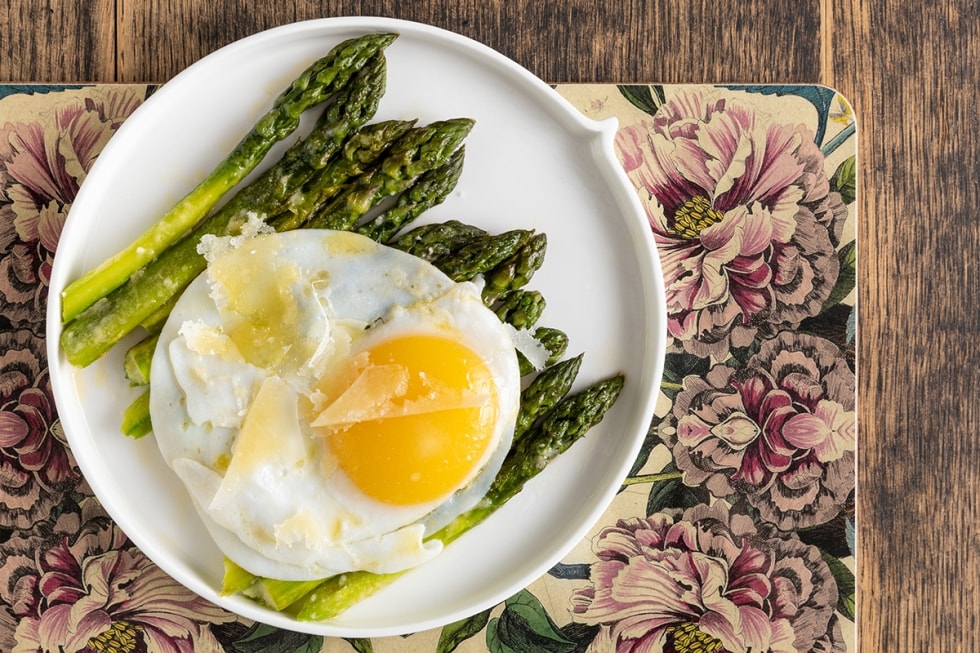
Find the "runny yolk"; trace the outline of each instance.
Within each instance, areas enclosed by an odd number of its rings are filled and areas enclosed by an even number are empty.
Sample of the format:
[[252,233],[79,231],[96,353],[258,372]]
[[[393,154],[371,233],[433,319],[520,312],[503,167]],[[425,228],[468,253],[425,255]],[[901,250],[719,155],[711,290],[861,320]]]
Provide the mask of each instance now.
[[369,350],[367,369],[391,370],[399,379],[387,385],[397,388],[397,395],[386,398],[387,405],[361,408],[363,419],[329,429],[329,441],[338,465],[364,493],[380,501],[401,505],[415,504],[440,499],[465,484],[492,444],[497,411],[496,391],[489,369],[472,350],[448,338],[426,335],[412,335],[389,340]]

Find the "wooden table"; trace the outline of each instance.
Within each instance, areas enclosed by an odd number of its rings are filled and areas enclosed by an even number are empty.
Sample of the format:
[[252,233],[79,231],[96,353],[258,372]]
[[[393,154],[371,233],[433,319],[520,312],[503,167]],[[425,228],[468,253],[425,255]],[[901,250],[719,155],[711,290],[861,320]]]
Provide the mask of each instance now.
[[549,82],[813,82],[836,88],[853,103],[859,126],[859,424],[859,642],[865,650],[966,651],[980,648],[980,545],[978,541],[978,413],[980,312],[971,252],[980,247],[976,210],[980,186],[974,179],[979,66],[972,64],[980,47],[980,15],[973,2],[901,3],[884,0],[830,0],[709,2],[705,0],[541,3],[537,2],[355,2],[243,3],[226,0],[158,2],[16,0],[0,9],[0,82],[163,82],[203,55],[258,30],[308,18],[349,14],[384,15],[426,22],[470,36],[506,54]]

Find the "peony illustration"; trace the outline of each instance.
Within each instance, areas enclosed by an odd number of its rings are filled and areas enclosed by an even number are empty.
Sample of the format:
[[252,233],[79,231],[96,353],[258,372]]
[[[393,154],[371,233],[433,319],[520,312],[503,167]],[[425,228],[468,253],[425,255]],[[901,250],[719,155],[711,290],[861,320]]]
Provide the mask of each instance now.
[[704,651],[714,653],[791,653],[844,651],[844,643],[835,609],[838,596],[837,584],[819,551],[792,535],[782,535],[770,527],[758,527],[750,517],[732,511],[720,501],[710,507],[702,504],[676,516],[660,513],[648,517],[623,520],[603,530],[593,544],[599,561],[591,565],[591,584],[573,592],[573,615],[576,621],[602,626],[589,651],[658,652]]
[[674,459],[688,486],[704,486],[717,498],[742,493],[763,518],[786,530],[824,523],[839,514],[855,483],[855,376],[835,344],[815,336],[785,332],[765,342],[742,370],[717,363],[705,377],[688,376],[660,436],[673,449]]
[[76,486],[80,477],[64,438],[54,405],[44,353],[44,341],[28,330],[0,332],[0,526],[8,528],[27,528],[37,522],[48,518],[53,507],[60,502],[65,493]]
[[840,273],[836,254],[847,210],[838,193],[831,192],[822,154],[806,126],[779,123],[759,114],[734,94],[680,91],[649,121],[623,127],[617,134],[616,146],[624,168],[641,193],[657,244],[666,284],[669,334],[676,342],[695,355],[725,360],[732,348],[747,346],[756,338],[797,326],[802,320],[820,312]]
[[51,116],[40,117],[36,122],[8,123],[0,126],[0,314],[16,325],[43,324],[46,296],[53,257],[67,214],[80,186],[98,154],[121,123],[142,101],[133,91],[112,89],[101,93],[94,90],[85,99],[74,97],[58,105]]
[[161,571],[127,540],[91,497],[80,501],[80,512],[65,513],[52,525],[47,523],[25,536],[12,538],[0,548],[0,595],[18,619],[13,653],[104,651],[142,651],[156,653],[222,652],[207,623],[233,622],[235,617],[193,594]]

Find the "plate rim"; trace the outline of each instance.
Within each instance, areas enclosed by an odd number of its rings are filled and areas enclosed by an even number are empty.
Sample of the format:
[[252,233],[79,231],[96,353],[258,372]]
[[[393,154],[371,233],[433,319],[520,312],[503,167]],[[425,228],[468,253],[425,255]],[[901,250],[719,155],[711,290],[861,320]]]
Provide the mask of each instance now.
[[[550,107],[550,112],[566,118],[568,127],[576,129],[588,140],[598,167],[605,176],[604,182],[622,205],[620,209],[644,216],[638,196],[613,155],[613,142],[617,127],[616,119],[592,120],[575,108],[552,87],[506,56],[469,37],[424,23],[392,18],[358,16],[319,18],[282,25],[261,31],[228,44],[193,63],[164,84],[145,101],[143,106],[163,106],[172,89],[179,89],[179,81],[193,75],[206,63],[281,37],[308,31],[355,29],[366,31],[390,30],[420,34],[475,52],[503,70],[509,76],[540,95]],[[400,626],[381,626],[366,629],[337,627],[333,622],[299,622],[284,613],[274,613],[243,597],[222,597],[202,578],[186,578],[184,574],[175,574],[172,564],[162,563],[145,551],[157,548],[145,540],[143,534],[126,532],[127,537],[161,568],[193,592],[241,616],[274,626],[311,634],[333,636],[375,637],[402,634],[435,628],[495,605],[545,572],[570,551],[601,516],[615,495],[617,489],[611,486],[597,502],[597,506],[555,553],[537,565],[532,575],[526,574],[519,587],[509,587],[486,596],[483,600],[439,617],[419,622],[409,632]],[[654,265],[641,266],[641,286],[654,292],[644,304],[643,323],[663,327],[666,308],[660,267],[652,232],[637,221],[622,219],[630,233],[637,259],[653,261]],[[51,275],[52,285],[46,315],[47,350],[49,361],[56,369],[69,368],[60,349],[60,292],[67,274],[64,261],[55,256]],[[667,328],[660,328],[657,333],[648,333],[643,369],[652,390],[642,395],[642,406],[637,412],[647,419],[652,415],[663,371]],[[54,399],[75,389],[62,386],[63,374],[50,374]],[[122,141],[128,124],[135,130],[137,124],[126,120],[103,151]],[[81,227],[81,223],[67,220],[62,237],[69,238]],[[114,522],[126,521],[115,514],[116,506],[103,505]],[[632,458],[638,453],[643,439],[637,436],[633,441]],[[85,476],[97,497],[100,481]],[[69,443],[73,440],[68,425],[63,425]],[[628,462],[617,474],[621,477],[628,473]],[[270,619],[270,613],[283,616],[284,620]],[[85,200],[84,183],[78,194]],[[80,458],[79,465],[84,476],[86,471]]]

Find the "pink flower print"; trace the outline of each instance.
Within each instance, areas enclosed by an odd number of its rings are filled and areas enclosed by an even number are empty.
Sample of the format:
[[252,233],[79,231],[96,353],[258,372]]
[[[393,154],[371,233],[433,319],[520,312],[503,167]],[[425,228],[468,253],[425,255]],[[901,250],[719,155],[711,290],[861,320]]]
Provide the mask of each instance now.
[[835,253],[847,211],[838,193],[831,193],[822,155],[806,127],[762,120],[751,107],[732,96],[718,96],[697,92],[681,92],[667,102],[652,120],[621,128],[615,141],[622,164],[642,195],[658,247],[666,285],[669,335],[689,352],[724,361],[732,348],[745,347],[760,335],[766,336],[818,313],[837,280],[839,264]]
[[[15,634],[17,644],[12,653],[44,653],[110,650],[168,653],[217,652],[222,650],[208,624],[234,621],[236,617],[193,594],[163,572],[132,545],[91,498],[81,503],[81,514],[70,515],[51,532],[35,534],[23,544],[9,542],[3,547],[0,570],[9,589],[13,577],[17,577],[15,595],[9,598],[19,620]],[[40,559],[31,562],[17,553],[27,548],[35,550]]]
[[763,343],[758,353],[741,370],[717,364],[704,377],[688,376],[660,436],[670,446],[686,485],[706,487],[716,498],[742,494],[760,512],[760,517],[786,530],[826,523],[841,512],[855,484],[855,377],[839,349],[829,341],[813,336],[785,332]]
[[26,528],[48,517],[53,507],[59,503],[65,493],[77,485],[80,475],[65,441],[53,400],[46,364],[43,340],[27,330],[0,333],[0,508],[0,525],[5,527]]
[[70,97],[55,108],[52,115],[39,116],[35,122],[8,123],[0,127],[0,314],[16,325],[43,324],[48,284],[53,256],[69,210],[82,183],[99,153],[122,122],[142,101],[133,91],[113,89],[100,93],[94,89],[86,99]]
[[723,502],[711,506],[699,505],[677,516],[660,513],[647,518],[627,519],[603,530],[593,544],[599,561],[591,565],[591,585],[576,590],[572,596],[574,619],[601,628],[589,651],[684,653],[692,650],[719,653],[796,653],[807,651],[844,651],[844,644],[835,610],[837,586],[819,551],[794,537],[759,530],[749,517],[731,512]]

